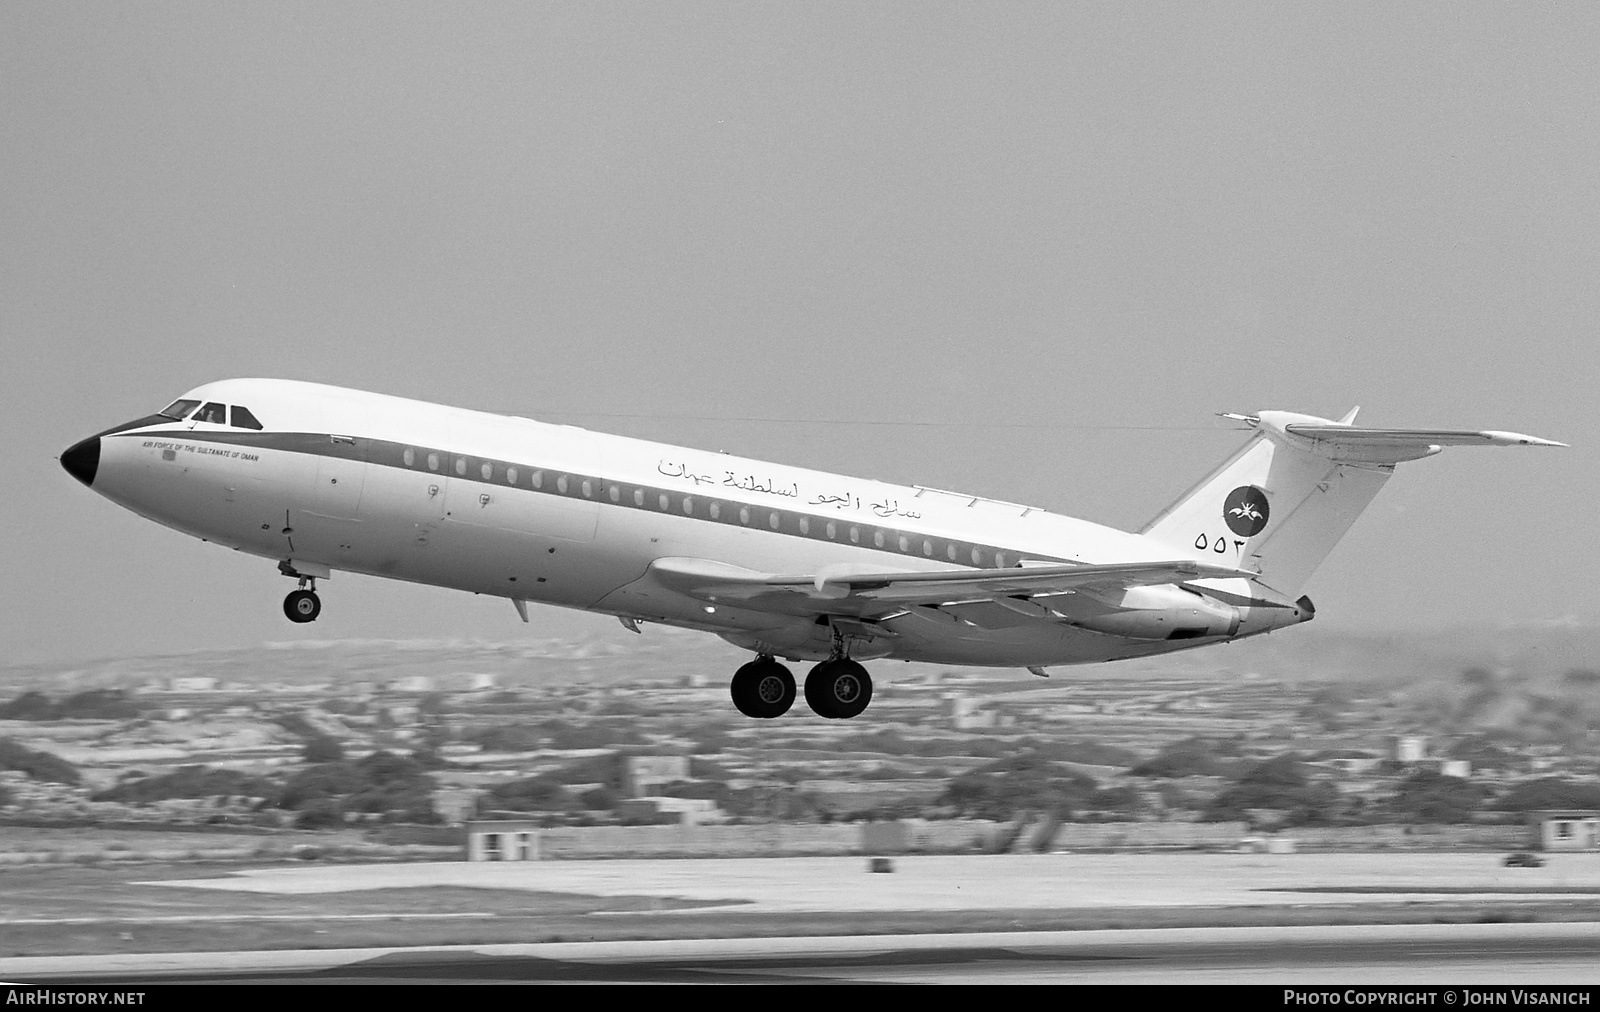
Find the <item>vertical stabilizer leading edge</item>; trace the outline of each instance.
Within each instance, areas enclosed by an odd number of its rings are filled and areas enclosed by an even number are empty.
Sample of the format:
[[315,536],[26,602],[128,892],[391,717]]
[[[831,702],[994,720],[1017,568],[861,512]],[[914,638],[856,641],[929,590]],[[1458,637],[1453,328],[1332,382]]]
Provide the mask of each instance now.
[[1224,414],[1254,430],[1250,440],[1215,470],[1146,525],[1140,533],[1195,558],[1230,564],[1261,574],[1258,582],[1292,599],[1401,462],[1429,456],[1450,445],[1566,445],[1512,432],[1429,429],[1387,429],[1355,427],[1353,410],[1337,421],[1283,411],[1262,411],[1255,415]]

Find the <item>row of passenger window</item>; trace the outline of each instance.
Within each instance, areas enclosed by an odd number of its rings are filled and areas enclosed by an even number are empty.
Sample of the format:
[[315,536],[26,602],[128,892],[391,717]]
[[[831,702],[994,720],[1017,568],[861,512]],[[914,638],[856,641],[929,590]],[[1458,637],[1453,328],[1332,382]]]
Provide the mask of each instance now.
[[[786,529],[803,536],[861,545],[987,568],[1003,568],[1020,564],[1022,555],[987,546],[901,533],[891,529],[815,517],[790,511],[778,511],[646,487],[626,486],[589,477],[555,473],[551,483],[556,493],[668,512],[746,526],[764,526],[781,533]],[[544,491],[548,477],[544,469],[527,469],[457,456],[450,460],[439,452],[405,448],[401,456],[405,465],[439,472],[447,466],[458,477],[472,476],[486,482],[498,480],[517,487],[525,476],[530,488]]]

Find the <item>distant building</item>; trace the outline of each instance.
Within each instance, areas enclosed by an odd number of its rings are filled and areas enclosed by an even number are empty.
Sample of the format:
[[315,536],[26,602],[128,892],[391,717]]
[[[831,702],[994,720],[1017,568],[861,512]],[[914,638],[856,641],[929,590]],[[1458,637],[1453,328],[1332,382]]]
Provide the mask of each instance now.
[[944,695],[946,713],[955,728],[961,730],[992,728],[997,725],[997,713],[991,709],[982,708],[976,698],[966,693],[952,692]]
[[531,861],[539,859],[539,823],[534,820],[484,820],[468,822],[465,827],[466,837],[466,859],[470,862],[495,861]]
[[1332,757],[1316,764],[1339,770],[1345,774],[1358,775],[1368,773],[1379,765],[1383,760],[1376,756],[1347,754]]
[[675,814],[680,824],[689,825],[723,821],[724,815],[713,800],[670,797],[637,797],[625,801],[618,805],[618,814],[625,818],[649,818]]
[[887,822],[872,822],[861,824],[861,849],[868,853],[903,853],[910,849],[911,833],[908,825],[903,821],[896,820]]
[[442,788],[431,792],[430,799],[434,813],[446,823],[454,825],[468,822],[476,812],[478,799],[485,791],[475,788]]
[[1400,762],[1421,762],[1427,758],[1427,738],[1423,736],[1400,736],[1396,742],[1395,759]]
[[218,679],[213,677],[192,676],[190,677],[173,677],[169,683],[169,691],[176,692],[211,692],[217,689]]
[[1579,810],[1543,810],[1529,813],[1528,820],[1533,848],[1545,851],[1600,851],[1600,812]]
[[624,791],[628,797],[642,797],[652,794],[658,786],[680,781],[690,780],[688,755],[635,755],[624,757]]
[[391,681],[387,687],[391,692],[424,693],[434,691],[435,685],[433,678],[425,676],[411,676]]
[[1471,763],[1466,760],[1446,760],[1441,762],[1439,771],[1441,775],[1463,779],[1469,779],[1471,772]]

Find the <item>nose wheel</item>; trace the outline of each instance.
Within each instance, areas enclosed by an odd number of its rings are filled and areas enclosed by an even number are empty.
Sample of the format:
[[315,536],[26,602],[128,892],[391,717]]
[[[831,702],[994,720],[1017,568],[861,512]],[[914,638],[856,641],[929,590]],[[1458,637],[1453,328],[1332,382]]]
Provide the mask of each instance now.
[[[277,567],[280,574],[298,579],[298,589],[288,594],[283,603],[283,610],[289,620],[296,623],[308,623],[316,620],[321,610],[320,599],[316,593],[316,582],[317,576],[299,571],[293,565],[291,560],[282,560]],[[325,569],[320,575],[324,578],[328,578],[329,573]]]
[[320,614],[321,606],[320,599],[314,590],[300,589],[287,594],[283,604],[284,613],[292,621],[298,623],[306,623],[314,621]]

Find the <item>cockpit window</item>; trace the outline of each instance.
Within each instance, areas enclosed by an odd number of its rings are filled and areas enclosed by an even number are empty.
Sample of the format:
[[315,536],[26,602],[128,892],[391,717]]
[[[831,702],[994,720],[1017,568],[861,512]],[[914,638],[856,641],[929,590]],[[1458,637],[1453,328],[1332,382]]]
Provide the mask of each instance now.
[[162,416],[181,421],[187,417],[200,403],[200,401],[191,399],[179,399],[158,413]]
[[220,424],[226,424],[226,410],[224,405],[214,402],[209,402],[193,416],[193,421]]
[[247,408],[235,405],[231,407],[232,426],[258,430],[262,430],[263,426]]

